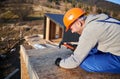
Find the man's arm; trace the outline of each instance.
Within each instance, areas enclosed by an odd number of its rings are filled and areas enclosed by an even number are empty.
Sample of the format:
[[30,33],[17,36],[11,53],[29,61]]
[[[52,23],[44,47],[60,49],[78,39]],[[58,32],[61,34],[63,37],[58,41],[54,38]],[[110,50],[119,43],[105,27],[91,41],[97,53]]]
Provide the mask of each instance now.
[[81,37],[80,38],[79,43],[76,49],[73,54],[69,57],[65,59],[62,59],[59,64],[60,67],[68,69],[75,68],[80,65],[80,64],[88,54],[91,49],[96,45],[92,43],[92,42]]

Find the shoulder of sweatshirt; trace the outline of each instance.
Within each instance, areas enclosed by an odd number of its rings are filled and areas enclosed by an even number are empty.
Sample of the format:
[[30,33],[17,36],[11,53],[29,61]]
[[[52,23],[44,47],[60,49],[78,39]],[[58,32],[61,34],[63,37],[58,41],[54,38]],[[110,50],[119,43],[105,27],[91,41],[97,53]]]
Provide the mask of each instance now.
[[108,15],[101,13],[103,14],[92,15],[88,15],[86,19],[85,24],[87,24],[94,21],[99,20],[104,20],[110,17]]
[[[85,29],[84,30],[89,32],[100,33],[101,30],[101,32],[105,30],[106,27],[101,27],[101,26],[105,26],[107,25],[103,22],[98,22],[98,20],[107,20],[105,19],[109,18],[109,16],[105,14],[100,14],[96,15],[91,15],[87,16],[87,17],[85,21],[85,26],[84,24]],[[108,23],[107,27],[109,25]],[[104,25],[104,24],[105,24],[106,25]]]

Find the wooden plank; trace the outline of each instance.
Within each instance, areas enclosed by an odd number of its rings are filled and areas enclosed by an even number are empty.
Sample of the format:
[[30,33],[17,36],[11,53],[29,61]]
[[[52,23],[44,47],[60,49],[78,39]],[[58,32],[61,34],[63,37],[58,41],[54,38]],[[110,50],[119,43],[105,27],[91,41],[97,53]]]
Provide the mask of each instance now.
[[49,40],[50,34],[50,20],[47,16],[46,23],[46,35],[45,39],[48,40]]
[[55,39],[55,37],[56,25],[53,21],[50,21],[50,40]]
[[[21,79],[30,79],[29,74],[27,69],[26,62],[24,59],[26,59],[22,56],[24,56],[24,54],[20,54],[20,58],[21,70]],[[22,47],[20,52],[24,52],[25,54],[25,49]]]
[[21,67],[21,79],[30,79],[29,76],[28,71],[26,67],[26,64],[24,60],[22,55],[21,54],[20,59],[21,63],[20,61]]

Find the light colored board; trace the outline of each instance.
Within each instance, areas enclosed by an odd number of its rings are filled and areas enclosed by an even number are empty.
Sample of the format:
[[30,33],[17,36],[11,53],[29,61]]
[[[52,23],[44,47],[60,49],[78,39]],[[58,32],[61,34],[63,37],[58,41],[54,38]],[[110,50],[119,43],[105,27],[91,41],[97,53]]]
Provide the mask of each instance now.
[[56,58],[60,57],[64,58],[69,57],[72,53],[71,51],[65,48],[62,48],[60,49],[56,47],[56,48],[54,47],[42,49],[38,49],[24,50],[23,52],[24,47],[21,47],[21,53],[26,64],[27,68],[30,78],[31,79],[110,79],[110,78],[114,79],[118,79],[120,78],[119,74],[115,75],[116,74],[112,74],[96,73],[90,73],[85,71],[78,67],[74,69],[71,69],[69,70],[57,67],[54,63],[56,59]]

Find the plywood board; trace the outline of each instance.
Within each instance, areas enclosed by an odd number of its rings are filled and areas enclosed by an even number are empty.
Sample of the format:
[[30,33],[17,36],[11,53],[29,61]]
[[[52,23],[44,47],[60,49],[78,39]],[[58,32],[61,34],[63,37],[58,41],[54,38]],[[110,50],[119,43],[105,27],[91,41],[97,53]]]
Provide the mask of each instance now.
[[69,70],[57,67],[54,63],[56,59],[56,58],[61,57],[61,58],[65,58],[71,55],[72,53],[71,51],[65,48],[62,48],[60,49],[56,47],[57,48],[52,48],[38,49],[26,50],[26,54],[23,55],[26,56],[22,58],[27,58],[26,61],[27,59],[26,63],[28,67],[28,69],[27,67],[30,77],[30,79],[108,79],[112,78],[119,79],[120,77],[119,75],[99,73],[90,73],[85,71],[78,67],[79,68],[71,69]]

